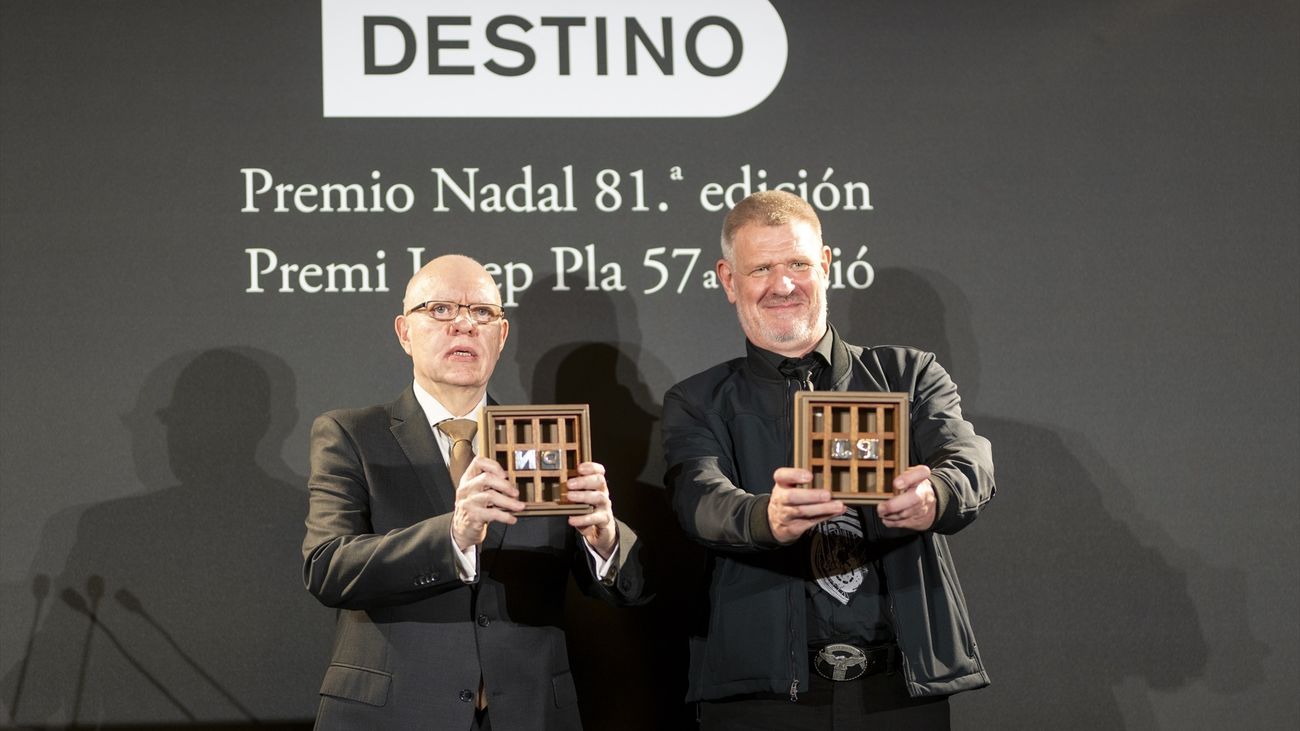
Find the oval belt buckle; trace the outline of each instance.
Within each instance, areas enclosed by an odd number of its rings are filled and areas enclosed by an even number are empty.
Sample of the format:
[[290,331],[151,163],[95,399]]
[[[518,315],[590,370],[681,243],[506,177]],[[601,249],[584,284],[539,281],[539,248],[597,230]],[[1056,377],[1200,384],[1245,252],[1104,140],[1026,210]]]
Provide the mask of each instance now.
[[842,643],[833,643],[819,650],[815,657],[814,666],[818,673],[824,677],[833,681],[844,681],[853,680],[863,675],[867,668],[867,657],[864,651],[855,646]]

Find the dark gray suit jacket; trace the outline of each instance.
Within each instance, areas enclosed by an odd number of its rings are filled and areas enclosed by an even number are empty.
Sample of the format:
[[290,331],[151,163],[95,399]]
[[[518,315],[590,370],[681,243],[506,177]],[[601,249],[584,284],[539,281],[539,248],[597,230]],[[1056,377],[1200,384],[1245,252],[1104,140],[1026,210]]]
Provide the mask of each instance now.
[[458,577],[450,531],[455,489],[424,413],[409,387],[393,404],[325,413],[314,422],[311,437],[310,506],[304,543],[304,584],[323,604],[340,609],[332,657],[321,687],[317,729],[469,729],[481,672],[487,690],[493,727],[499,731],[581,728],[565,644],[563,603],[570,570],[586,593],[623,605],[642,601],[645,590],[637,535],[620,521],[616,567],[603,584],[594,578],[594,563],[575,530],[559,517],[524,518],[512,527],[493,522],[480,549],[478,581],[467,585]]

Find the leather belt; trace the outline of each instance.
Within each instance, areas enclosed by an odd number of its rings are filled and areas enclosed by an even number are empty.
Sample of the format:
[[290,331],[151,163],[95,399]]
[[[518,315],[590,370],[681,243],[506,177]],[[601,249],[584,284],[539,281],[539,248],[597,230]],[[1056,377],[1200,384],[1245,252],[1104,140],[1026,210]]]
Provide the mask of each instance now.
[[864,676],[893,671],[896,666],[898,651],[895,643],[864,648],[845,643],[832,643],[812,653],[812,664],[817,673],[823,677],[836,682],[854,680]]

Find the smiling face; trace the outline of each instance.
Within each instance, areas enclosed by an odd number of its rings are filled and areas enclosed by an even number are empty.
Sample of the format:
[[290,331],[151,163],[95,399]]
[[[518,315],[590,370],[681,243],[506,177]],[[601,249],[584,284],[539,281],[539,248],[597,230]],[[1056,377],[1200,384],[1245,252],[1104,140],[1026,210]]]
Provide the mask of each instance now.
[[508,336],[509,324],[504,318],[484,325],[475,323],[463,307],[452,321],[439,321],[423,310],[409,311],[425,302],[435,300],[461,304],[483,303],[501,305],[500,293],[491,277],[478,263],[467,257],[451,255],[434,259],[417,272],[408,285],[403,305],[403,314],[396,317],[395,326],[400,345],[412,357],[415,381],[452,412],[462,415],[482,398]]
[[717,272],[730,302],[736,305],[738,317],[746,336],[758,347],[789,357],[800,357],[810,352],[825,333],[827,325],[827,292],[831,253],[810,224],[798,220],[776,225],[753,223],[741,227],[734,232],[730,260],[724,258],[717,263]]

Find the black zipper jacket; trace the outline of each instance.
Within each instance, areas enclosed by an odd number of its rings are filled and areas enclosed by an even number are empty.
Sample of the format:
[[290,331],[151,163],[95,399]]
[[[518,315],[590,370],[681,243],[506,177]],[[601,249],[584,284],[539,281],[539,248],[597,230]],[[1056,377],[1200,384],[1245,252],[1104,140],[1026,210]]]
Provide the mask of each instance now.
[[[766,520],[774,470],[792,464],[792,418],[789,381],[749,343],[747,356],[715,366],[674,386],[665,396],[663,426],[667,487],[679,522],[690,536],[710,549],[711,564],[708,626],[691,639],[691,664],[687,700],[707,700],[754,692],[796,693],[808,684],[805,582],[808,548],[806,538],[786,547],[776,542]],[[954,533],[973,521],[995,492],[990,444],[962,416],[957,388],[931,353],[895,346],[867,348],[845,344],[832,328],[832,390],[908,392],[912,463],[930,465],[937,502],[936,522],[927,532],[885,528],[872,508],[859,508],[866,536],[879,550],[893,624],[911,696],[945,695],[986,686],[989,682],[977,649],[963,595],[944,535]]]

